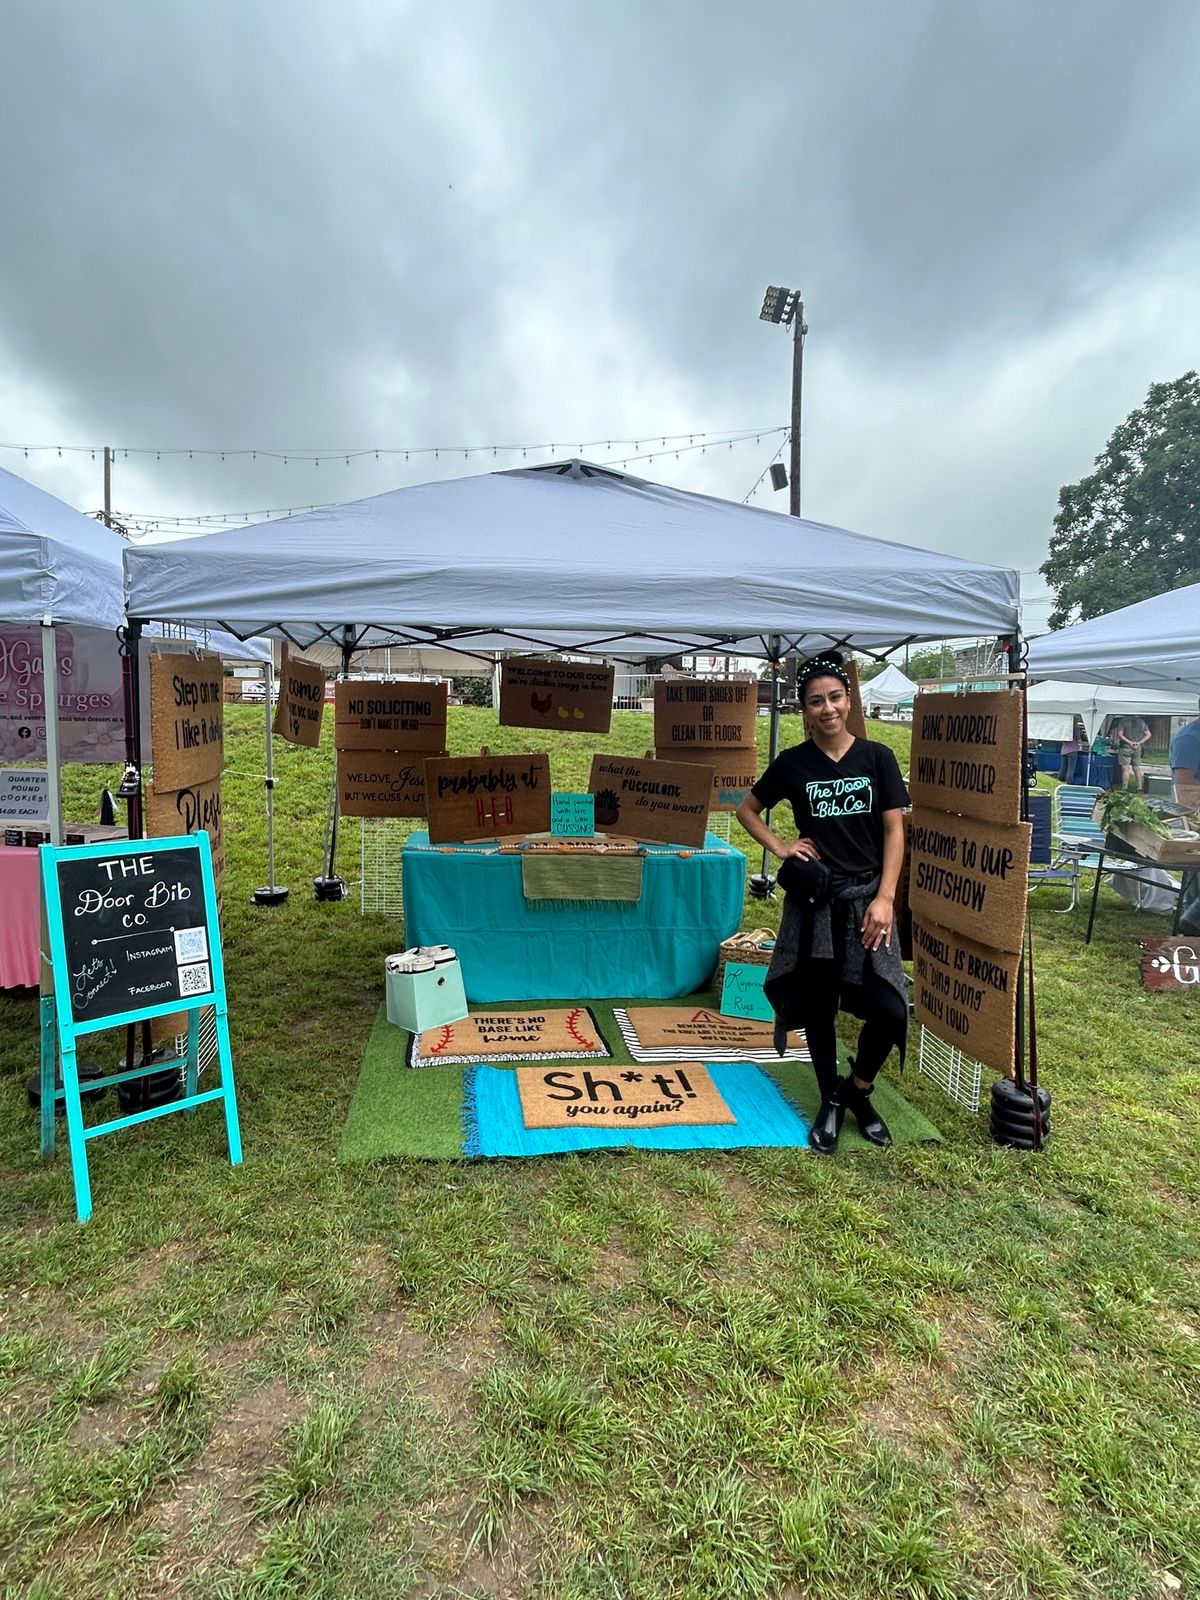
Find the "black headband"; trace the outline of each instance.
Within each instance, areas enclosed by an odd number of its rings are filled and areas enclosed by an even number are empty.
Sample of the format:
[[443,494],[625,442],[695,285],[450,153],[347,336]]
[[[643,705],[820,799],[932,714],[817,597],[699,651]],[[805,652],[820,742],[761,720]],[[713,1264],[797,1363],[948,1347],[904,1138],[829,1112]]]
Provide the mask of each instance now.
[[798,686],[801,693],[811,679],[826,676],[833,676],[841,682],[849,693],[851,689],[851,681],[849,675],[839,660],[828,658],[814,657],[804,664],[800,671]]

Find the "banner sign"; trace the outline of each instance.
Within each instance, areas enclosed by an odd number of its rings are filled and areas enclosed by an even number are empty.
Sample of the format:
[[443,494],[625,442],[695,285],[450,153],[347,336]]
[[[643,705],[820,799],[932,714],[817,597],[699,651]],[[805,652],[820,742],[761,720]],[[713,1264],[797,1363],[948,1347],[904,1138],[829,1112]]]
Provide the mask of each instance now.
[[[54,627],[59,687],[58,703],[60,757],[63,762],[114,763],[124,761],[124,732],[121,663],[116,637],[106,629]],[[45,701],[42,680],[42,629],[39,625],[0,624],[0,760],[42,761],[46,760]]]
[[551,782],[548,754],[520,754],[516,755],[428,759],[425,763],[430,842],[437,844],[549,831]]
[[1007,1074],[1014,1066],[1016,1041],[1016,1000],[1021,954],[989,948],[934,923],[914,918],[912,927],[914,1016],[931,1032],[972,1059]]
[[416,818],[427,816],[425,767],[426,753],[419,751],[338,750],[336,754],[340,814],[344,816]]
[[146,832],[148,837],[174,837],[193,834],[201,830],[206,831],[209,836],[214,882],[219,892],[223,882],[225,865],[223,841],[221,781],[219,777],[175,791],[160,792],[154,783],[146,784]]
[[585,664],[527,658],[514,658],[501,661],[499,720],[501,725],[605,734],[610,732],[615,668],[600,664]]
[[1013,823],[1019,820],[1022,780],[1022,706],[1019,694],[1008,692],[980,692],[957,694],[924,691],[915,698],[909,788],[914,804],[993,822]]
[[551,834],[564,837],[588,837],[595,833],[594,811],[594,797],[589,793],[558,792],[551,795]]
[[162,793],[183,789],[218,777],[224,766],[223,733],[225,708],[221,659],[214,655],[150,655],[150,735],[155,787]]
[[424,751],[436,754],[446,749],[448,689],[445,682],[385,680],[341,680],[335,690],[335,745],[338,750],[385,750]]
[[595,797],[595,825],[599,831],[620,833],[652,841],[699,847],[704,845],[713,774],[711,766],[672,761],[639,760],[599,754],[593,757],[588,788]]
[[674,753],[677,748],[711,754],[733,748],[743,749],[754,745],[757,710],[757,682],[745,680],[672,678],[658,681],[654,687],[654,744],[657,750]]
[[325,692],[325,672],[319,665],[291,657],[285,644],[283,649],[278,688],[278,696],[273,723],[273,733],[288,742],[305,747],[315,747],[319,744]]
[[709,811],[735,811],[747,794],[759,775],[759,755],[755,746],[707,751],[687,751],[679,749],[655,748],[656,759],[705,765],[713,770],[713,785],[708,804]]
[[955,817],[919,807],[913,811],[910,829],[909,903],[915,920],[934,922],[997,950],[1020,951],[1023,936],[1032,825],[1023,822],[1008,826]]
[[0,768],[0,817],[11,820],[41,821],[49,818],[49,772],[44,768],[18,767],[14,768]]

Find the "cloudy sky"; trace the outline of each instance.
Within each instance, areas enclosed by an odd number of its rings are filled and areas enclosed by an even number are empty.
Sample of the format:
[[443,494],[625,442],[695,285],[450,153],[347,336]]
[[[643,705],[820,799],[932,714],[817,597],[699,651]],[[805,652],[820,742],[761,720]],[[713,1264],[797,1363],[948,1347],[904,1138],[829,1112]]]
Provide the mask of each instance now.
[[[0,463],[90,511],[102,503],[100,461],[65,446],[116,446],[113,508],[136,519],[242,513],[350,499],[407,483],[547,459],[548,450],[610,461],[661,452],[631,469],[662,482],[742,500],[767,468],[790,413],[791,335],[757,319],[768,282],[802,290],[810,329],[804,366],[804,512],[868,534],[1021,567],[1030,632],[1045,625],[1043,561],[1060,484],[1077,480],[1149,386],[1200,363],[1200,7],[1183,0],[859,0],[756,4],[483,0],[5,0],[0,16],[3,249],[0,253],[0,443],[52,450],[0,449]],[[763,429],[758,441],[661,455],[663,436],[723,437]],[[752,503],[787,510],[764,483]]]

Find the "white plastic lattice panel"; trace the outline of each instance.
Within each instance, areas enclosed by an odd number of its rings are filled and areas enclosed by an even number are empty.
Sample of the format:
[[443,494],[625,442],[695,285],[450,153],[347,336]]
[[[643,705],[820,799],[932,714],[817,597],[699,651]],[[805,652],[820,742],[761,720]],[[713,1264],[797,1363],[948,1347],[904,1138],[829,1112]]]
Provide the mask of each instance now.
[[[205,1007],[199,1013],[198,1061],[198,1075],[217,1059],[216,1007]],[[187,1034],[185,1032],[174,1036],[175,1053],[181,1058],[186,1057],[187,1045]]]
[[363,818],[360,825],[360,904],[362,913],[403,918],[401,858],[402,847],[413,834],[427,827],[425,819]]
[[921,1025],[918,1070],[938,1086],[949,1099],[974,1113],[978,1113],[980,1105],[982,1066],[929,1031]]
[[709,812],[707,827],[707,831],[729,843],[731,836],[730,832],[733,813],[727,811]]

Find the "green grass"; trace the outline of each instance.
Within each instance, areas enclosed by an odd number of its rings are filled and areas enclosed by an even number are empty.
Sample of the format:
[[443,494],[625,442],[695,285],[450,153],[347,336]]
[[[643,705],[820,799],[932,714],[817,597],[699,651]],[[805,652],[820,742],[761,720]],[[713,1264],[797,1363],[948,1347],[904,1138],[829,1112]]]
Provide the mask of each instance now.
[[[232,708],[225,787],[225,941],[246,1164],[230,1170],[216,1112],[162,1120],[91,1145],[95,1218],[78,1228],[65,1156],[43,1167],[24,1083],[37,1061],[36,1001],[0,995],[0,1582],[10,1596],[183,1598],[527,1596],[545,1600],[706,1600],[710,1597],[1135,1597],[1200,1592],[1200,1199],[1195,1112],[1200,1085],[1195,996],[1144,993],[1133,938],[1162,927],[1104,890],[1096,939],[1083,946],[1084,911],[1060,918],[1061,890],[1034,895],[1042,1075],[1055,1094],[1055,1136],[1037,1158],[1005,1152],[910,1069],[902,1088],[945,1140],[821,1162],[802,1152],[616,1153],[509,1163],[336,1162],[336,1151],[382,991],[382,957],[403,942],[396,923],[314,900],[331,753],[277,746],[277,879],[293,891],[281,909],[254,909],[248,894],[266,879],[260,710]],[[650,744],[647,718],[620,712],[604,742],[497,729],[490,712],[451,711],[454,750],[550,747],[556,787],[582,788],[594,747],[637,755]],[[71,812],[94,815],[102,774],[70,770]],[[358,880],[358,828],[342,828],[338,869]],[[776,907],[748,901],[745,927],[773,925]],[[907,729],[875,729],[905,755]]]

